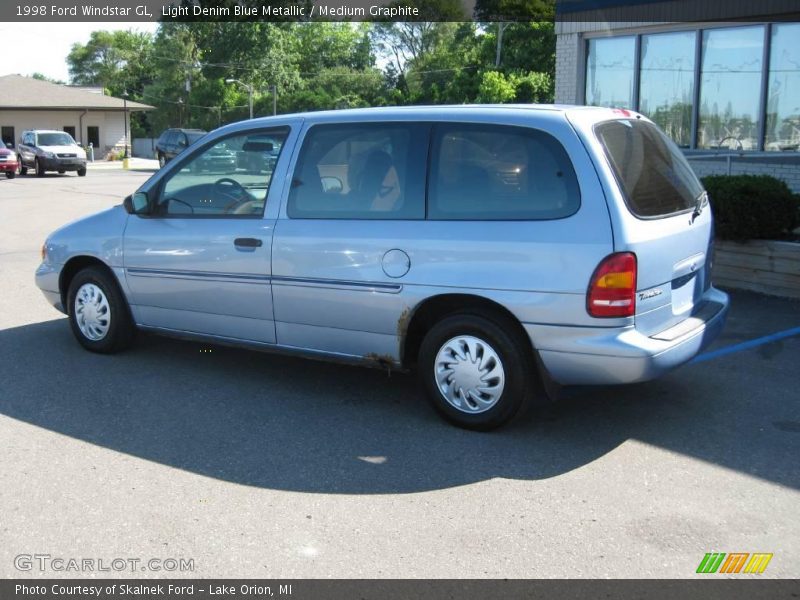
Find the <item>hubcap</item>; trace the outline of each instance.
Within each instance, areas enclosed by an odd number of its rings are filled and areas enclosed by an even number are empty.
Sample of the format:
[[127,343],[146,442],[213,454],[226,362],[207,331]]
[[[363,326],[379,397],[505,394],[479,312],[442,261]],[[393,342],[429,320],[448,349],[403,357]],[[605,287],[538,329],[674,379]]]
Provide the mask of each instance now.
[[80,286],[75,299],[75,317],[79,329],[86,338],[92,341],[102,340],[107,335],[111,321],[111,313],[109,304],[105,294],[97,285],[90,283]]
[[466,413],[475,414],[487,411],[495,405],[503,393],[505,381],[503,365],[496,351],[486,342],[478,338],[470,336],[458,336],[446,342],[440,349],[436,357],[434,367],[437,386],[444,399],[455,408]]

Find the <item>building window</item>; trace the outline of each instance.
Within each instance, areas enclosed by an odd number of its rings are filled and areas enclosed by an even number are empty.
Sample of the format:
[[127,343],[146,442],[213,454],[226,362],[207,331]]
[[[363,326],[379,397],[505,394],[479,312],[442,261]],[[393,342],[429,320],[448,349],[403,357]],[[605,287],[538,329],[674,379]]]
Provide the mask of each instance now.
[[682,148],[690,148],[692,133],[692,109],[694,90],[695,56],[696,32],[683,32],[643,35],[641,39],[641,57],[639,111],[647,116],[657,124]]
[[772,25],[766,124],[766,140],[765,149],[775,151],[797,151],[800,147],[800,42],[800,23],[785,23]]
[[764,28],[759,26],[707,30],[703,32],[699,115],[697,144],[699,148],[727,148],[741,150],[757,150],[759,146],[759,110],[763,63]]
[[635,36],[622,37],[589,39],[588,47],[585,101],[587,105],[611,107],[634,108]]
[[64,132],[68,133],[73,139],[76,139],[76,128],[73,126],[64,126],[63,128]]

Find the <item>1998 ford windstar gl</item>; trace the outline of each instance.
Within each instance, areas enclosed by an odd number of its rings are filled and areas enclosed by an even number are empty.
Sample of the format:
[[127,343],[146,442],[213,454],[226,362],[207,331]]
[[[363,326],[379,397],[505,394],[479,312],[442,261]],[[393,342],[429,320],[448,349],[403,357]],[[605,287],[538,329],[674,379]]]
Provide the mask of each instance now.
[[[677,147],[648,119],[630,111],[585,107],[519,106],[370,109],[289,115],[241,122],[221,128],[178,157],[117,206],[64,227],[47,238],[35,280],[50,302],[69,316],[73,333],[87,350],[112,353],[130,345],[135,329],[395,368],[417,367],[432,403],[450,421],[468,428],[489,429],[510,420],[542,390],[557,384],[615,384],[649,380],[691,359],[722,330],[729,298],[711,286],[712,218],[705,192]],[[222,146],[244,166],[271,156],[272,164],[220,174],[193,167]]]

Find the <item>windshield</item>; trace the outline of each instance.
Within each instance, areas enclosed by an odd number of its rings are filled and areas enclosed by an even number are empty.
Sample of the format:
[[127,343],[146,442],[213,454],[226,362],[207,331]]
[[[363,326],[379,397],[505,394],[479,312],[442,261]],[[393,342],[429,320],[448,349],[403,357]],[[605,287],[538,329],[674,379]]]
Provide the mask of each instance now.
[[698,198],[703,192],[703,188],[679,148],[652,123],[639,120],[621,119],[601,123],[595,126],[595,133],[605,149],[608,159],[623,190],[628,208],[634,215],[645,218],[662,217],[694,209]]
[[63,146],[76,145],[76,143],[68,133],[39,133],[37,136],[37,145],[42,146]]
[[188,142],[190,145],[205,136],[205,132],[195,132],[191,133],[186,133],[187,139],[188,137]]

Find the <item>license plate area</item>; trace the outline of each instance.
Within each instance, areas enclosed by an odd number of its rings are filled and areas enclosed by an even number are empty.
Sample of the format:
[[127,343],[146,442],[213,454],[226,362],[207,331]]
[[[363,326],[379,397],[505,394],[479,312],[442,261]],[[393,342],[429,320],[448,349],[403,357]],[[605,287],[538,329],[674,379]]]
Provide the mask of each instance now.
[[697,296],[697,286],[698,280],[697,273],[689,273],[673,280],[671,284],[671,294],[673,314],[677,315],[685,313],[693,307]]

